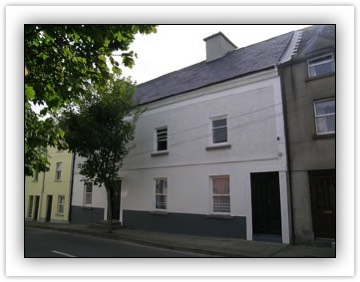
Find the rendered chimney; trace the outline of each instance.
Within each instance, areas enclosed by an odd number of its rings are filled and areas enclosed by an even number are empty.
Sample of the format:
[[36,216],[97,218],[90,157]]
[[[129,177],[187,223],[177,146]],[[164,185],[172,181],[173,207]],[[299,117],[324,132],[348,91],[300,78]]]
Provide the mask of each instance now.
[[203,39],[206,43],[206,61],[209,62],[217,59],[222,57],[227,53],[236,49],[237,49],[237,46],[230,41],[222,32],[220,32]]

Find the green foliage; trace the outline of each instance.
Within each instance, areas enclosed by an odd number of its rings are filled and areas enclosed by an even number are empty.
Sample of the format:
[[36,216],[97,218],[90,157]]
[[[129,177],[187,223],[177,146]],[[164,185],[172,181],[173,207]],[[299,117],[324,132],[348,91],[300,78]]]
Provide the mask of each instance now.
[[135,91],[135,86],[128,80],[119,80],[108,85],[110,87],[95,94],[91,100],[85,100],[81,103],[79,108],[74,108],[64,112],[60,121],[60,125],[65,131],[65,139],[71,151],[86,159],[80,166],[80,172],[84,177],[86,181],[90,181],[99,186],[105,185],[108,205],[107,216],[109,224],[108,231],[112,231],[111,223],[112,221],[112,201],[114,184],[118,177],[118,173],[123,161],[129,150],[127,145],[134,137],[135,122],[137,121],[141,113],[140,109],[133,99],[133,94]]
[[[113,52],[119,52],[124,67],[133,67],[136,54],[129,49],[137,34],[148,34],[156,32],[156,27],[152,25],[25,25],[24,32],[25,63],[30,72],[25,78],[25,174],[31,176],[34,171],[45,170],[46,166],[43,155],[39,154],[44,146],[57,146],[61,141],[61,130],[55,121],[58,111],[66,106],[76,104],[89,95],[89,88],[85,85],[90,85],[93,91],[104,91],[109,82],[119,78],[121,74],[120,64],[113,57]],[[38,115],[33,112],[32,105],[42,106],[42,110]]]

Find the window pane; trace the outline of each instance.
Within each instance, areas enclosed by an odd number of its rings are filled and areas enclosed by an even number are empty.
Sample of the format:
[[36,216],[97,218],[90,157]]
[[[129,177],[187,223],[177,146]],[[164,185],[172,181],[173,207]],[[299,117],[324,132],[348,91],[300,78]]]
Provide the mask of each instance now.
[[229,178],[213,178],[213,194],[229,194]]
[[225,126],[227,125],[227,121],[225,117],[224,119],[213,120],[212,122],[213,128],[221,126]]
[[329,101],[324,101],[316,102],[315,104],[316,116],[324,115],[327,114],[331,114],[335,113],[335,100],[327,100]]
[[162,128],[164,129],[158,129],[157,132],[157,150],[160,151],[167,150],[167,128]]
[[90,194],[86,194],[85,197],[85,204],[90,205],[92,202],[92,195]]
[[320,57],[310,60],[309,59],[309,64],[312,65],[313,65],[324,62],[331,61],[332,61],[332,56],[330,53],[329,55]]
[[86,183],[86,192],[92,192],[92,183]]
[[308,61],[309,75],[311,77],[313,77],[329,73],[335,71],[335,64],[332,56],[331,54],[329,55],[313,59]]
[[166,183],[165,179],[159,179],[157,180],[156,181],[156,194],[165,194],[166,192]]
[[214,207],[213,208],[214,212],[230,212],[230,196],[214,196],[213,199],[214,203]]
[[158,141],[157,145],[157,149],[158,151],[162,151],[167,150],[167,142],[166,140],[164,141]]
[[226,128],[221,128],[213,129],[213,143],[216,143],[227,142],[227,128],[225,127]]
[[317,133],[330,133],[335,132],[335,115],[331,115],[331,116],[320,117],[316,119],[317,131]]
[[164,195],[156,195],[156,208],[159,209],[166,209],[166,196]]

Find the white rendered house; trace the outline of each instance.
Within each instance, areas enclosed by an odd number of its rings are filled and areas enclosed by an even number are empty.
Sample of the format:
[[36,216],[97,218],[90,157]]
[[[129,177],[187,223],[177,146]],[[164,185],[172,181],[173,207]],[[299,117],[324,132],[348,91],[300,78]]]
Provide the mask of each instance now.
[[[127,227],[154,231],[236,238],[251,240],[259,239],[280,241],[284,243],[290,243],[290,212],[285,141],[280,79],[276,65],[284,61],[294,48],[294,33],[290,33],[239,49],[220,32],[206,39],[207,60],[189,67],[160,77],[137,86],[136,97],[146,109],[136,126],[135,139],[119,173],[120,179],[117,217]],[[80,175],[74,177],[73,207],[72,218],[79,222],[86,222],[84,201],[88,187],[79,181]],[[93,207],[87,207],[96,210],[106,218],[106,195],[103,189],[93,189]]]

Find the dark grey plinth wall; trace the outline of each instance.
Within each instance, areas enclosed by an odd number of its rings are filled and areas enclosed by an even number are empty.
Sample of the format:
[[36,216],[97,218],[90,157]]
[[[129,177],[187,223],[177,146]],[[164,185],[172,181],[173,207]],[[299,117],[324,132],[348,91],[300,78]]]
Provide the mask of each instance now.
[[230,238],[246,239],[246,217],[234,217],[224,218],[208,217],[207,215],[193,214],[176,213],[158,214],[146,211],[137,211],[123,210],[123,223],[128,228],[139,229],[160,232],[177,233],[182,234],[206,236],[210,236]]
[[102,208],[89,208],[78,206],[71,206],[71,218],[70,223],[77,224],[86,224],[100,220],[104,220],[104,209]]

